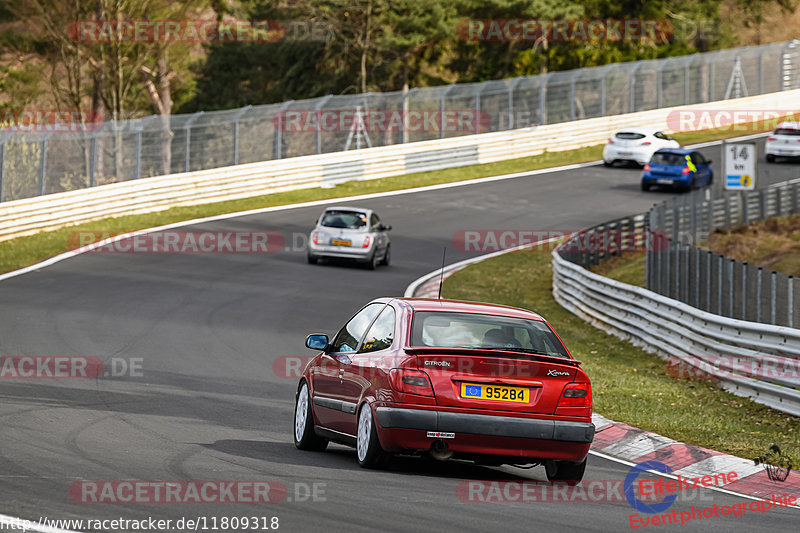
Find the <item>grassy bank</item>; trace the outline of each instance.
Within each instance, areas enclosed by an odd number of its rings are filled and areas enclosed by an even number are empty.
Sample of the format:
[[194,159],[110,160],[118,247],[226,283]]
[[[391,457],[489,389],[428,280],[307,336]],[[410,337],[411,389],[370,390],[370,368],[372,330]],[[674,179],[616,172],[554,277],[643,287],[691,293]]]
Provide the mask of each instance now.
[[530,309],[540,313],[548,319],[576,358],[580,360],[593,382],[594,410],[610,418],[685,442],[748,458],[760,456],[773,444],[778,444],[783,452],[791,457],[794,464],[800,464],[800,419],[771,409],[721,390],[712,382],[695,378],[676,378],[665,361],[657,357],[592,327],[557,304],[551,295],[552,277],[550,253],[522,251],[503,255],[471,266],[454,274],[445,282],[443,296],[453,298],[493,302]]

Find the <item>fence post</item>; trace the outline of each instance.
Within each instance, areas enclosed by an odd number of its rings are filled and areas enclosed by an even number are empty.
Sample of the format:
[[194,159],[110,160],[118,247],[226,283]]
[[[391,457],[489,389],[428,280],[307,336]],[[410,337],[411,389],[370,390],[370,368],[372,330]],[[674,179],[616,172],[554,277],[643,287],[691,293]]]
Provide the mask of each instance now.
[[601,105],[600,116],[602,117],[606,115],[606,78],[608,74],[604,73],[601,79],[600,93]]
[[155,115],[151,115],[149,116],[138,120],[137,128],[136,133],[136,147],[135,170],[135,179],[139,179],[141,176],[141,159],[142,137],[142,131],[144,127]]
[[575,93],[576,79],[578,75],[578,71],[574,71],[576,72],[571,76],[570,81],[570,120],[573,121],[575,120]]
[[766,196],[764,190],[760,190],[758,193],[759,208],[760,212],[760,216],[759,220],[765,220],[767,216]]
[[743,261],[742,266],[742,286],[741,290],[742,300],[742,310],[741,319],[746,320],[747,285],[747,271],[748,263]]
[[791,200],[791,214],[794,214],[798,212],[798,187],[799,183],[795,183],[792,187]]
[[205,112],[200,111],[191,116],[184,125],[185,133],[185,163],[184,167],[186,173],[190,171],[190,154],[191,132],[191,124],[199,118]]
[[638,70],[641,66],[641,63],[637,63],[631,71],[629,81],[629,99],[630,97],[629,106],[629,113],[635,112],[635,98],[636,74]]
[[707,250],[707,257],[706,280],[706,306],[705,310],[711,313],[711,279],[712,261],[712,257],[713,253],[709,250]]
[[770,300],[771,314],[771,324],[775,326],[776,320],[776,284],[777,272],[773,271],[771,273],[771,296]]
[[539,117],[540,121],[539,125],[543,125],[547,124],[547,109],[546,105],[547,95],[547,84],[550,77],[551,73],[543,74],[538,75],[543,78],[540,85],[539,94],[540,115]]
[[40,143],[41,154],[40,155],[39,182],[39,194],[40,196],[45,194],[46,159],[47,144],[47,140],[52,133],[53,132],[49,132],[45,134]]
[[[480,115],[481,107],[481,94],[484,88],[489,82],[487,81],[478,85],[476,89],[475,96],[475,129],[474,133],[480,133],[480,125],[481,123],[479,119]],[[439,129],[442,131],[445,129],[443,127]]]
[[513,93],[517,86],[525,76],[514,78],[508,87],[508,107],[509,121],[508,130],[514,129],[514,102]]
[[717,289],[718,309],[717,314],[722,316],[722,298],[723,290],[722,292],[723,272],[723,256],[718,254],[718,278]]
[[96,182],[95,173],[96,173],[97,153],[97,139],[100,130],[93,132],[90,149],[90,157],[89,180],[89,187],[94,187]]
[[763,94],[764,92],[763,84],[764,80],[764,51],[762,51],[759,56],[758,73],[759,82],[758,83],[758,94]]
[[756,322],[761,322],[761,305],[762,283],[762,278],[763,268],[758,266],[757,277],[757,282],[756,303],[757,307],[756,312]]
[[715,63],[713,60],[708,63],[709,65],[709,86],[708,101],[713,103],[715,96],[714,98],[715,75]]
[[735,260],[730,258],[728,270],[729,272],[729,312],[728,316],[732,318],[734,317],[734,294],[735,287],[734,272],[734,268]]
[[657,103],[656,108],[658,109],[662,108],[663,92],[663,70],[665,65],[669,61],[660,61],[657,68],[656,72],[657,76],[656,82],[657,88]]
[[4,200],[3,188],[5,168],[5,149],[6,141],[10,138],[13,133],[13,131],[4,134],[0,139],[0,202]]
[[700,262],[700,249],[696,247],[692,247],[695,257],[695,307],[699,309],[700,307],[700,269],[701,271]]
[[439,100],[439,121],[440,127],[439,134],[439,138],[442,139],[444,138],[444,134],[443,119],[444,115],[445,107],[444,103],[446,95],[454,88],[454,84],[450,84],[442,93]]
[[[283,131],[285,128],[285,111],[295,100],[290,100],[283,103],[276,114],[278,117],[278,125],[273,140],[274,144],[273,149],[273,159],[281,159],[283,155]],[[317,127],[317,135],[319,136],[320,127]],[[318,119],[320,117],[314,117]]]
[[794,328],[793,319],[793,276],[789,275],[787,280],[788,290],[787,295],[788,305],[788,309],[787,324],[790,328]]
[[681,300],[680,273],[681,242],[675,242],[675,284],[673,296],[673,299],[677,300]]
[[238,166],[239,162],[239,118],[252,108],[252,105],[249,105],[242,108],[234,114],[233,121],[234,119],[233,134],[233,164]]

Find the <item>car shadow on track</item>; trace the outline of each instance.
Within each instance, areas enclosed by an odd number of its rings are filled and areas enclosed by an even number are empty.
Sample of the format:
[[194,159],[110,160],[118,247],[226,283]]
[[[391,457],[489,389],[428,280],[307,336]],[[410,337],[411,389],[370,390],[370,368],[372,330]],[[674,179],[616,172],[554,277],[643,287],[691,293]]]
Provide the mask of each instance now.
[[[324,452],[306,452],[297,450],[291,442],[272,442],[256,440],[244,440],[226,439],[209,444],[197,443],[207,449],[249,459],[266,460],[299,466],[309,466],[342,470],[361,470],[357,463],[354,449],[343,446],[333,445]],[[437,461],[420,457],[402,456],[395,456],[381,472],[412,476],[423,476],[456,479],[523,481],[530,481],[533,470],[524,470],[525,474],[518,474],[491,467],[478,465],[465,461]]]
[[[310,452],[297,450],[291,442],[271,442],[267,441],[226,439],[217,441],[211,444],[197,443],[207,449],[249,459],[264,460],[300,466],[317,467],[341,470],[361,470],[357,462],[354,449],[343,446],[333,445],[324,452]],[[513,480],[524,481],[531,480],[533,470],[524,470],[525,475],[519,475],[496,468],[478,465],[463,461],[438,461],[409,456],[395,456],[382,471],[394,474],[435,477],[456,479],[491,480]]]

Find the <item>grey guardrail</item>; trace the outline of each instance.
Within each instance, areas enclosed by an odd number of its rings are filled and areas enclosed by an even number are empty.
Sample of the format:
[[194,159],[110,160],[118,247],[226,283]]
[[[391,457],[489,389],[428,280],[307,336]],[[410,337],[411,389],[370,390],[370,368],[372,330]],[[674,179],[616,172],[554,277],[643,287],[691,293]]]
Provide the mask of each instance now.
[[800,330],[728,318],[703,311],[640,287],[630,285],[595,274],[563,258],[559,251],[563,244],[553,251],[553,295],[560,305],[598,328],[665,358],[675,357],[691,368],[718,379],[722,387],[731,392],[796,416],[800,416]]

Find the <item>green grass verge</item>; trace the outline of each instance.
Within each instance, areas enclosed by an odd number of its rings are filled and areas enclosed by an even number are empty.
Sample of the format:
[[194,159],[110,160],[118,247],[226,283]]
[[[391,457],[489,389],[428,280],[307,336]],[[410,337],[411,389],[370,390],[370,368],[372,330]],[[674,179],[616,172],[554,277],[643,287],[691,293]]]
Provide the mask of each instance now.
[[[329,189],[317,188],[271,194],[241,200],[227,201],[194,206],[173,208],[155,213],[108,218],[0,242],[0,274],[32,264],[70,249],[70,236],[73,232],[94,231],[112,235],[197,218],[246,210],[363,194],[390,191],[539,169],[597,160],[601,158],[603,144],[570,151],[548,152],[536,156],[493,163],[411,174],[375,180],[348,182]],[[723,128],[675,135],[676,139],[683,144],[705,142],[740,135],[740,131],[734,132]]]
[[609,418],[682,441],[746,458],[755,458],[765,453],[772,444],[778,444],[783,452],[789,455],[795,465],[800,464],[800,419],[725,392],[709,381],[693,378],[671,378],[665,361],[591,326],[556,303],[552,296],[552,278],[551,255],[546,252],[521,251],[507,254],[475,264],[452,275],[444,284],[443,297],[450,298],[499,303],[533,310],[543,315],[554,327],[575,357],[581,361],[593,383],[594,410]]

